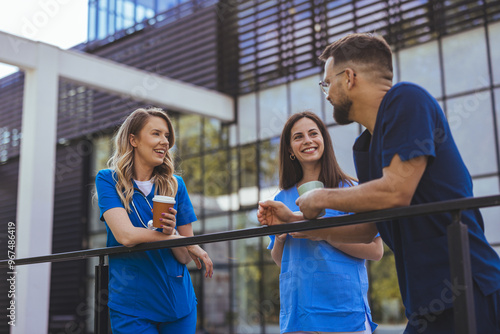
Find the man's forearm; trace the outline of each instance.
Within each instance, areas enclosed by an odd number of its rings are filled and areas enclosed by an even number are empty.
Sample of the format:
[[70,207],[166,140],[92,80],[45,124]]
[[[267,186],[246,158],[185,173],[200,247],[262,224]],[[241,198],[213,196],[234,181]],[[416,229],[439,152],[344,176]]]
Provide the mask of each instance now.
[[316,206],[323,208],[328,208],[346,212],[362,212],[378,210],[401,206],[403,204],[395,191],[385,184],[381,178],[367,183],[347,188],[321,189],[321,195],[318,196]]
[[323,240],[331,244],[334,243],[371,243],[378,232],[375,223],[363,223],[352,225],[326,228],[294,233],[289,233],[295,238],[306,238],[314,240]]

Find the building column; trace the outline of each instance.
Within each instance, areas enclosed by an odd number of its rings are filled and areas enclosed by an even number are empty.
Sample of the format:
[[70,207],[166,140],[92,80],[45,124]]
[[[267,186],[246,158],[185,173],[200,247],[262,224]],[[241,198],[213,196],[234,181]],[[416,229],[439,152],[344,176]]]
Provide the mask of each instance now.
[[[36,66],[32,69],[26,69],[25,74],[22,125],[22,136],[20,152],[20,159],[16,222],[17,233],[16,254],[17,259],[52,254],[53,214],[57,125],[58,82],[58,48],[41,43],[37,43],[36,52]],[[15,334],[34,333],[48,333],[48,327],[51,267],[50,263],[26,265],[16,267],[16,326],[11,328],[11,333]]]

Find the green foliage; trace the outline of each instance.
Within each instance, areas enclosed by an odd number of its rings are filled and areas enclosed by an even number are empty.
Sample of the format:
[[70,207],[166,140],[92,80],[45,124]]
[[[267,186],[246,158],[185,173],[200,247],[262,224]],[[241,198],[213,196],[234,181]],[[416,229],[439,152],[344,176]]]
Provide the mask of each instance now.
[[404,309],[401,298],[395,265],[394,253],[384,244],[384,256],[379,262],[369,262],[370,290],[370,295],[372,315],[375,322],[385,323],[389,322],[394,323],[402,322],[404,319]]

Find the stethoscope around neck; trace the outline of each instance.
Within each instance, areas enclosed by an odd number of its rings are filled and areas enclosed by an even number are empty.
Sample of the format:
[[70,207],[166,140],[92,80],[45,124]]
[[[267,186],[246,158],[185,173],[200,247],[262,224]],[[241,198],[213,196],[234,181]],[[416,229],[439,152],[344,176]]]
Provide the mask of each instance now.
[[[153,225],[153,221],[151,220],[148,221],[146,226],[136,207],[132,196],[132,200],[131,203],[134,210],[142,225],[146,228],[152,230],[156,230],[156,229]],[[137,191],[143,197],[150,208],[152,211],[153,209],[147,198],[143,193],[142,191],[136,188],[134,188],[134,193]]]

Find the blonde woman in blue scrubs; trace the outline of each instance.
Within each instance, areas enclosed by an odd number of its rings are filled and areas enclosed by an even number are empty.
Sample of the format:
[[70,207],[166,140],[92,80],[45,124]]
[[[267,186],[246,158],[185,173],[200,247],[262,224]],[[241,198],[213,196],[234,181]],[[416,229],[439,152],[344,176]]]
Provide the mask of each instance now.
[[[110,168],[101,170],[96,177],[96,187],[101,218],[105,223],[107,231],[107,247],[123,245],[129,247],[142,243],[183,238],[193,235],[192,223],[197,220],[183,179],[174,174],[174,167],[170,149],[175,143],[174,131],[169,117],[163,110],[156,108],[139,108],[129,115],[116,134],[114,154],[108,163]],[[206,272],[205,277],[211,277],[213,272],[213,264],[207,253],[197,245],[179,247],[109,255],[109,305],[111,326],[113,334],[162,334],[173,333],[194,334],[196,330],[197,316],[197,302],[189,272],[186,266],[193,259],[199,269],[205,264]],[[175,206],[168,212],[161,214],[162,229],[150,229],[147,224],[152,218],[152,199],[156,194],[175,197]]]
[[[372,333],[377,326],[372,320],[367,298],[368,282],[365,260],[381,260],[383,253],[383,245],[379,235],[369,244],[339,244],[309,236],[307,232],[271,236],[269,248],[276,264],[281,267],[280,282],[280,329],[282,333]],[[280,150],[280,191],[274,200],[283,202],[291,211],[298,212],[300,208],[294,203],[299,196],[297,188],[306,182],[320,180],[329,188],[356,186],[355,180],[344,173],[336,161],[330,136],[323,122],[314,113],[306,111],[292,115],[285,125],[281,135]],[[348,213],[327,209],[325,217],[342,215]]]

